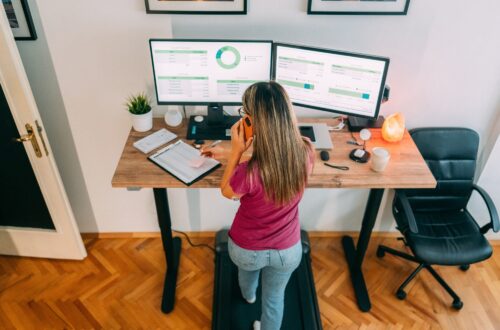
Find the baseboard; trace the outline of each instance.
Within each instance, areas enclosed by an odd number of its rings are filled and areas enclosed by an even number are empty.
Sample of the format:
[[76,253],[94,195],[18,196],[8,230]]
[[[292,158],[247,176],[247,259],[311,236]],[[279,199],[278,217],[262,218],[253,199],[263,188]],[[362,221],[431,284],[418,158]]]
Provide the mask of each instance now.
[[[81,233],[82,239],[101,239],[146,238],[160,238],[161,236],[160,232],[104,232],[100,233]],[[353,231],[308,231],[309,238],[340,238],[347,235],[356,238],[359,236],[359,232]],[[186,232],[190,238],[214,238],[217,231],[197,231],[195,232]],[[373,238],[395,238],[403,236],[398,232],[373,232],[371,236]],[[496,246],[500,245],[500,239],[489,239],[490,244]],[[173,233],[176,236],[175,230]]]
[[[83,239],[93,239],[97,238],[101,239],[116,238],[156,238],[161,237],[160,232],[104,232],[100,233],[81,233]],[[346,235],[357,237],[359,236],[359,232],[351,231],[308,231],[309,237],[314,238],[339,238]],[[211,238],[215,237],[216,231],[197,231],[195,232],[186,232],[190,237],[199,238]],[[372,237],[392,238],[402,236],[397,232],[373,232]],[[175,230],[172,234],[176,235]]]
[[[161,236],[160,232],[103,232],[99,233],[80,233],[83,239],[96,239],[130,238],[160,238]],[[190,237],[197,238],[211,238],[215,237],[216,231],[207,231],[205,232],[186,232]],[[173,231],[173,235],[176,235],[175,231]]]
[[[359,231],[308,231],[309,238],[340,238],[344,236],[350,236],[355,238],[359,237]],[[371,236],[373,238],[377,237],[386,238],[394,238],[403,236],[398,232],[373,232]]]

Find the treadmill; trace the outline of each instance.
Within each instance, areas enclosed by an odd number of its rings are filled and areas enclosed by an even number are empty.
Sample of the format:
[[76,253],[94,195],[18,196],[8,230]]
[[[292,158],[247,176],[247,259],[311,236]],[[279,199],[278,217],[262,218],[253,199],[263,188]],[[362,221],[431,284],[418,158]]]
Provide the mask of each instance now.
[[[261,284],[257,290],[257,299],[255,303],[249,305],[242,297],[238,282],[238,273],[237,268],[230,259],[228,252],[228,230],[217,231],[215,244],[216,248],[212,327],[213,330],[253,330],[253,321],[260,320],[261,312]],[[309,330],[322,329],[319,309],[311,266],[310,244],[307,232],[302,229],[301,236],[303,255],[300,265],[293,273],[286,288],[285,295],[285,307],[282,325],[282,329],[293,330],[300,330],[305,329]]]

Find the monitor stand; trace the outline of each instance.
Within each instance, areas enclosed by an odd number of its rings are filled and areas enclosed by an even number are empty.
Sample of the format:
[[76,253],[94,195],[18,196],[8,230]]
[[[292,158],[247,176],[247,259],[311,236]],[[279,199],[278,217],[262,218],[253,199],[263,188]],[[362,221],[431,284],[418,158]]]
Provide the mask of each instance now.
[[[208,104],[207,116],[191,116],[188,123],[187,140],[231,140],[230,130],[232,125],[237,122],[240,118],[239,116],[224,116],[223,107],[221,104]],[[203,120],[198,122],[194,119],[197,117],[203,117]]]
[[358,132],[365,128],[382,128],[383,123],[385,119],[383,116],[380,116],[376,119],[363,118],[354,116],[349,116],[348,118],[348,122],[349,130],[352,132]]

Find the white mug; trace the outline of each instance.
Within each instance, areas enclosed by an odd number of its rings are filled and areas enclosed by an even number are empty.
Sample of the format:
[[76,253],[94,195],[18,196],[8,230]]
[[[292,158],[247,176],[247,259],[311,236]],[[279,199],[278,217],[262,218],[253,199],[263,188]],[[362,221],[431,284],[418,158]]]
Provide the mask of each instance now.
[[381,147],[375,147],[372,149],[372,153],[371,168],[376,172],[383,172],[385,169],[390,159],[390,155],[389,151],[385,148]]

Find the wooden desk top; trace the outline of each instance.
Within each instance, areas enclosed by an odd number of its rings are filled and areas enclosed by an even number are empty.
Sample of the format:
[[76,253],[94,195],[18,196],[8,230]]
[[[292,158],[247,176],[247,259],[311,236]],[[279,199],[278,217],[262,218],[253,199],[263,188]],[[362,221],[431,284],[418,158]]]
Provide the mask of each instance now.
[[[372,139],[367,142],[367,151],[376,146],[386,147],[391,152],[391,159],[384,173],[376,173],[370,169],[370,163],[364,164],[358,164],[349,159],[349,153],[355,146],[345,143],[352,138],[347,130],[330,133],[335,148],[330,152],[330,164],[350,166],[349,172],[330,168],[324,165],[319,156],[319,151],[316,152],[316,161],[313,172],[308,183],[308,188],[433,188],[437,185],[434,178],[409,134],[405,132],[404,139],[398,143],[389,143],[382,140],[380,129],[372,129]],[[139,133],[131,130],[112,180],[112,186],[118,188],[134,187],[139,188],[184,188],[188,187],[148,160],[144,154],[133,147],[133,143],[159,129],[164,127],[173,132],[185,140],[187,125],[187,120],[180,127],[174,128],[167,127],[162,118],[155,118],[153,130],[145,133]],[[201,180],[190,186],[190,188],[219,188],[226,160],[221,160],[222,166]],[[300,118],[299,121],[307,123],[324,122],[333,127],[338,123],[335,119],[318,119]],[[231,141],[223,141],[220,145],[229,150]],[[354,133],[359,142],[359,134]]]

